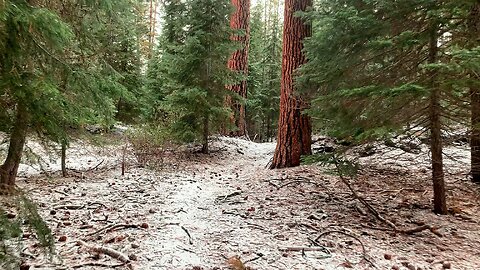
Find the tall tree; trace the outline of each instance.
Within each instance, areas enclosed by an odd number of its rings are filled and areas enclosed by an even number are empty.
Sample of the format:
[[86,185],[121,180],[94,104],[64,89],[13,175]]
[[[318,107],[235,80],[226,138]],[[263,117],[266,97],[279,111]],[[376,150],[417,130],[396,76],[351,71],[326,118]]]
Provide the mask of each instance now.
[[[61,104],[55,102],[59,99],[53,73],[56,69],[50,64],[58,59],[50,56],[51,52],[61,56],[63,50],[71,41],[73,35],[68,25],[62,22],[56,14],[47,9],[34,7],[26,1],[20,1],[16,3],[7,0],[0,12],[0,47],[4,48],[0,52],[0,71],[1,99],[8,99],[11,119],[15,119],[9,123],[6,130],[10,135],[10,140],[7,157],[0,167],[0,192],[9,192],[13,189],[27,134],[33,119],[45,124],[45,113],[51,109],[56,110],[62,108]],[[48,102],[51,98],[52,102]]]
[[240,101],[227,97],[227,105],[231,106],[233,111],[232,121],[236,129],[234,133],[239,136],[246,136],[245,100],[247,96],[248,57],[250,34],[250,0],[231,0],[233,6],[235,10],[230,18],[230,26],[234,32],[231,38],[233,41],[237,42],[240,48],[234,52],[228,61],[228,67],[239,75],[241,82],[231,85],[226,86],[244,100]]
[[[169,12],[184,14],[184,19],[165,20],[165,31],[162,35],[157,57],[158,61],[158,75],[162,82],[159,86],[164,94],[159,103],[161,109],[165,111],[170,125],[171,131],[178,140],[190,142],[199,140],[202,144],[202,153],[209,153],[208,138],[211,132],[216,131],[226,120],[229,111],[224,105],[225,98],[229,92],[225,87],[229,79],[231,71],[225,64],[233,51],[232,41],[230,40],[231,30],[229,26],[230,2],[226,0],[191,0],[182,5],[181,1],[171,0]],[[167,13],[166,18],[171,17]]]
[[[87,3],[83,1],[4,1],[5,6],[0,11],[0,62],[0,103],[8,103],[8,120],[3,130],[10,134],[10,143],[7,156],[0,170],[0,190],[7,192],[14,188],[16,174],[21,160],[22,152],[29,131],[35,131],[41,138],[64,144],[68,141],[68,129],[90,123],[111,123],[115,114],[116,101],[125,96],[127,89],[123,84],[121,75],[115,69],[125,64],[138,63],[133,57],[119,65],[110,55],[122,55],[126,58],[135,54],[135,49],[126,48],[125,44],[138,44],[129,40],[136,37],[134,31],[130,32],[131,20],[117,20],[130,16],[134,1],[126,0],[113,3],[109,1],[91,1]],[[127,34],[117,35],[113,34],[114,29],[123,29]]]
[[[471,135],[470,139],[471,155],[471,168],[472,178],[474,182],[480,183],[480,73],[476,72],[469,72],[469,76],[471,80],[469,84],[470,86],[471,114]],[[480,44],[480,1],[473,1],[467,21],[467,48],[472,49],[479,48]]]
[[429,143],[431,151],[434,212],[446,215],[447,210],[442,151],[443,143],[442,132],[459,124],[468,125],[465,112],[470,108],[464,99],[468,94],[468,87],[472,82],[470,74],[478,72],[478,50],[466,50],[462,48],[466,44],[459,37],[464,35],[461,25],[465,25],[469,9],[474,1],[437,1],[433,0],[379,1],[375,2],[354,0],[346,1],[323,1],[321,10],[311,14],[318,31],[305,47],[309,61],[303,68],[302,82],[318,86],[318,97],[314,100],[311,112],[323,129],[338,137],[361,141],[386,138],[416,129],[429,134]]
[[276,134],[277,123],[279,112],[279,97],[278,88],[280,90],[282,54],[282,45],[281,34],[282,26],[279,8],[280,4],[278,0],[266,1],[264,6],[259,3],[252,9],[251,24],[251,39],[249,51],[249,69],[248,88],[249,96],[247,102],[248,111],[246,115],[247,119],[247,129],[250,133],[251,138],[257,141],[270,141]]
[[308,105],[307,101],[301,98],[295,90],[295,82],[294,78],[295,72],[306,60],[303,50],[303,42],[305,38],[311,36],[312,27],[305,19],[298,17],[297,12],[303,12],[312,6],[312,0],[286,0],[284,10],[283,53],[281,88],[280,105],[280,114],[278,126],[277,144],[272,163],[270,168],[279,168],[297,166],[300,164],[300,156],[306,154],[311,154],[311,127],[310,118],[304,112]]

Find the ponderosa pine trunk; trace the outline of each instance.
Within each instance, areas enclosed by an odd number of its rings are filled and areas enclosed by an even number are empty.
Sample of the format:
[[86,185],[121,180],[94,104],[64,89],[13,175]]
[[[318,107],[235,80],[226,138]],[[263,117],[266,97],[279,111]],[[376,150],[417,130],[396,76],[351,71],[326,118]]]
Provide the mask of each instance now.
[[3,165],[0,166],[0,193],[9,193],[13,191],[15,186],[15,181],[20,163],[24,146],[25,144],[28,126],[28,113],[26,107],[22,104],[18,104],[17,107],[16,117],[10,138],[8,153]]
[[[480,89],[477,84],[470,87],[471,105],[471,133],[470,137],[471,157],[471,168],[472,180],[477,183],[480,183]],[[480,39],[480,1],[473,4],[468,21],[468,47],[473,48],[480,45],[479,43]],[[472,81],[480,82],[480,74],[472,72],[470,74]]]
[[[250,34],[250,28],[249,24],[250,18],[250,0],[231,0],[232,4],[236,11],[231,15],[230,22],[230,26],[234,31],[238,31],[240,33],[234,33],[231,38],[232,40],[237,41],[240,45],[242,47],[234,52],[228,61],[228,67],[240,75],[244,77],[238,84],[226,86],[226,87],[246,100],[247,96],[247,84],[246,77],[248,74],[248,54]],[[231,98],[226,100],[226,105],[232,108],[234,114],[231,119],[232,124],[238,129],[232,135],[242,136],[246,135],[245,105],[241,102],[233,101]]]
[[[432,174],[434,197],[434,212],[438,214],[447,214],[446,196],[445,189],[443,165],[443,148],[441,134],[441,119],[440,90],[436,81],[437,79],[437,72],[435,71],[429,72],[431,93],[430,96],[429,112],[430,130],[430,146],[432,162]],[[433,26],[430,35],[429,50],[428,63],[432,64],[436,63],[438,51],[437,42],[437,30],[436,26]]]
[[281,83],[280,112],[278,124],[277,144],[271,168],[280,168],[298,166],[300,163],[300,156],[306,154],[311,154],[311,129],[310,118],[301,112],[309,105],[302,98],[295,93],[294,84],[294,71],[307,61],[302,51],[304,38],[311,36],[311,25],[295,15],[296,12],[303,11],[312,6],[312,0],[285,0],[282,60],[282,76]]

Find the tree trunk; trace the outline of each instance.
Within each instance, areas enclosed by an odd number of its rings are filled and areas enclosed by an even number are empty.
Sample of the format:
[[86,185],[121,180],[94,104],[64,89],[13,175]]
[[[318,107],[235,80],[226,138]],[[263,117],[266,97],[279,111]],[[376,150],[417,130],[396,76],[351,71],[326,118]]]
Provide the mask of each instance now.
[[207,115],[204,116],[203,131],[203,143],[201,151],[202,153],[207,154],[209,153],[208,141],[209,131],[209,116]]
[[61,145],[61,168],[63,178],[68,176],[66,166],[66,150],[67,146],[65,142],[62,142]]
[[[471,103],[471,135],[470,139],[471,155],[471,168],[472,180],[475,182],[480,183],[480,90],[478,86],[473,85],[470,87]],[[479,45],[480,35],[480,1],[473,4],[468,21],[468,26],[469,48],[473,48]],[[480,81],[480,74],[471,71],[470,75],[472,81]]]
[[15,181],[23,150],[24,145],[25,143],[28,126],[28,112],[23,104],[18,104],[17,107],[16,118],[12,132],[10,136],[10,140],[7,157],[4,163],[0,167],[0,193],[9,193],[14,190],[15,185]]
[[[472,181],[480,184],[480,89],[472,87],[470,88],[471,102],[471,132],[470,137],[471,159],[471,169]],[[480,77],[478,79],[480,82]]]
[[[234,33],[231,38],[232,40],[236,41],[240,44],[241,48],[234,52],[227,64],[230,69],[236,72],[243,77],[241,82],[237,84],[228,86],[226,87],[240,96],[245,99],[247,98],[247,84],[246,77],[248,73],[248,53],[250,33],[249,20],[250,22],[250,0],[232,0],[232,5],[236,8],[230,19],[230,26],[235,31],[241,31],[241,33]],[[234,133],[238,136],[242,136],[246,135],[245,105],[235,100],[232,104],[228,104],[232,109],[234,114],[233,119],[233,123],[238,130]]]
[[[429,73],[431,90],[429,111],[430,129],[430,147],[432,158],[432,175],[434,195],[434,212],[440,214],[447,214],[446,198],[443,167],[443,149],[441,135],[441,114],[440,95],[438,86],[436,82],[436,70]],[[436,26],[434,26],[431,31],[430,37],[428,62],[431,64],[435,63],[437,60],[438,47],[437,46],[437,33]]]
[[305,11],[308,7],[312,6],[312,0],[285,0],[284,20],[282,70],[280,105],[280,114],[278,126],[277,144],[271,168],[278,168],[298,166],[300,163],[300,156],[304,154],[311,154],[311,129],[310,118],[301,112],[309,105],[302,98],[296,95],[294,89],[294,72],[301,65],[306,62],[305,56],[302,52],[304,38],[311,36],[311,25],[294,15],[299,11]]

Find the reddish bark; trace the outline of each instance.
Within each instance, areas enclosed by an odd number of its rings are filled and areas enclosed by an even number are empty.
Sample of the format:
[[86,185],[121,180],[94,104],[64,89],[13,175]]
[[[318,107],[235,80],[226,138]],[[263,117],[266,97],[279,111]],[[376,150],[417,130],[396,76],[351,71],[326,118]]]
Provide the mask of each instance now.
[[[250,22],[250,0],[232,0],[232,5],[236,8],[230,19],[230,25],[233,30],[239,32],[232,35],[231,39],[238,42],[240,44],[241,48],[235,51],[230,58],[227,65],[232,70],[244,77],[240,83],[227,86],[228,89],[236,93],[243,98],[247,98],[247,86],[246,77],[248,73],[248,53],[250,33],[249,20]],[[245,105],[240,102],[233,101],[229,98],[226,102],[232,109],[234,113],[232,117],[231,122],[237,127],[236,135],[241,136],[246,135]]]
[[295,93],[294,84],[294,71],[307,61],[302,51],[304,38],[311,36],[311,25],[294,14],[299,11],[305,11],[308,7],[312,6],[312,0],[285,0],[284,22],[283,43],[282,78],[281,83],[280,114],[278,126],[277,144],[271,168],[278,168],[298,166],[300,163],[300,156],[306,154],[311,154],[311,127],[310,118],[301,112],[309,105]]

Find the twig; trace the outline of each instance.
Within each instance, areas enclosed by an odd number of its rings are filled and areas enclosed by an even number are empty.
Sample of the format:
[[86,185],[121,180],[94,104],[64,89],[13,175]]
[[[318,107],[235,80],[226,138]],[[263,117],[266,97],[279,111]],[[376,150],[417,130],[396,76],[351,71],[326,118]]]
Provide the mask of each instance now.
[[287,252],[288,251],[303,251],[301,252],[310,251],[320,251],[324,252],[325,250],[325,248],[323,247],[309,247],[295,246],[293,247],[289,247],[279,248],[279,251]]
[[62,209],[75,210],[79,210],[85,208],[85,205],[58,205],[60,206],[55,206],[54,208],[55,210]]
[[244,264],[255,261],[263,257],[265,255],[261,253],[254,253],[258,256],[257,257],[244,261]]
[[69,194],[65,192],[58,190],[54,189],[53,191],[63,195],[65,196],[69,196]]
[[126,263],[114,264],[106,264],[98,262],[85,262],[87,263],[83,263],[72,266],[72,268],[82,268],[88,266],[101,267],[110,268],[114,268],[122,266],[126,265],[124,264]]
[[409,229],[397,229],[396,232],[406,234],[412,234],[420,232],[425,230],[429,230],[434,234],[440,237],[444,237],[443,236],[440,232],[436,231],[438,230],[438,228],[428,225],[423,225]]
[[[318,242],[319,239],[329,234],[336,233],[342,234],[346,236],[350,237],[356,240],[360,243],[362,250],[362,260],[364,260],[368,262],[374,266],[374,264],[367,258],[367,254],[366,249],[362,241],[357,237],[351,234],[338,230],[333,230],[331,231],[327,231],[320,234],[320,235],[313,241]],[[361,262],[361,261],[357,262],[353,262],[353,264],[357,264]]]
[[384,218],[364,199],[360,196],[358,194],[353,188],[349,182],[343,175],[339,167],[338,161],[337,160],[335,156],[334,159],[334,163],[337,170],[339,174],[340,179],[348,188],[351,192],[355,199],[357,199],[361,203],[379,220],[396,230],[397,228],[395,224],[394,224],[390,221]]
[[129,258],[127,256],[120,252],[113,249],[101,246],[92,246],[81,240],[78,240],[77,243],[81,245],[94,252],[105,254],[124,263],[128,268],[132,270],[134,269]]
[[189,232],[184,226],[180,226],[182,229],[183,230],[185,231],[189,239],[189,244],[192,245],[193,245],[193,241],[191,236]]
[[132,224],[110,224],[95,231],[86,235],[87,236],[92,236],[100,233],[104,231],[110,232],[116,229],[121,228],[138,228],[139,226],[140,225]]
[[275,157],[270,158],[270,159],[265,166],[265,169],[269,168],[270,164],[273,162],[273,158]]
[[222,196],[218,196],[216,200],[217,203],[220,203],[225,201],[229,198],[236,196],[241,195],[241,192],[240,191],[236,191],[227,195]]
[[95,166],[87,170],[88,171],[92,171],[97,169],[100,165],[104,163],[105,159],[101,159],[103,160],[100,162]]
[[394,232],[405,234],[413,234],[425,230],[429,230],[437,236],[442,237],[443,235],[437,231],[438,228],[427,225],[423,225],[410,229],[399,229],[394,223],[383,217],[364,199],[360,196],[358,194],[353,188],[347,179],[342,175],[337,159],[334,157],[335,166],[339,174],[340,179],[348,188],[351,192],[355,199],[356,199],[362,203],[377,219],[391,227]]
[[125,175],[126,163],[126,158],[127,142],[127,137],[125,134],[124,139],[124,145],[122,153],[121,171],[121,173],[122,177],[123,176]]
[[288,186],[292,184],[301,183],[305,183],[312,184],[318,187],[319,186],[321,186],[318,183],[311,181],[307,179],[296,179],[298,180],[294,180],[281,185],[276,188],[278,189]]

